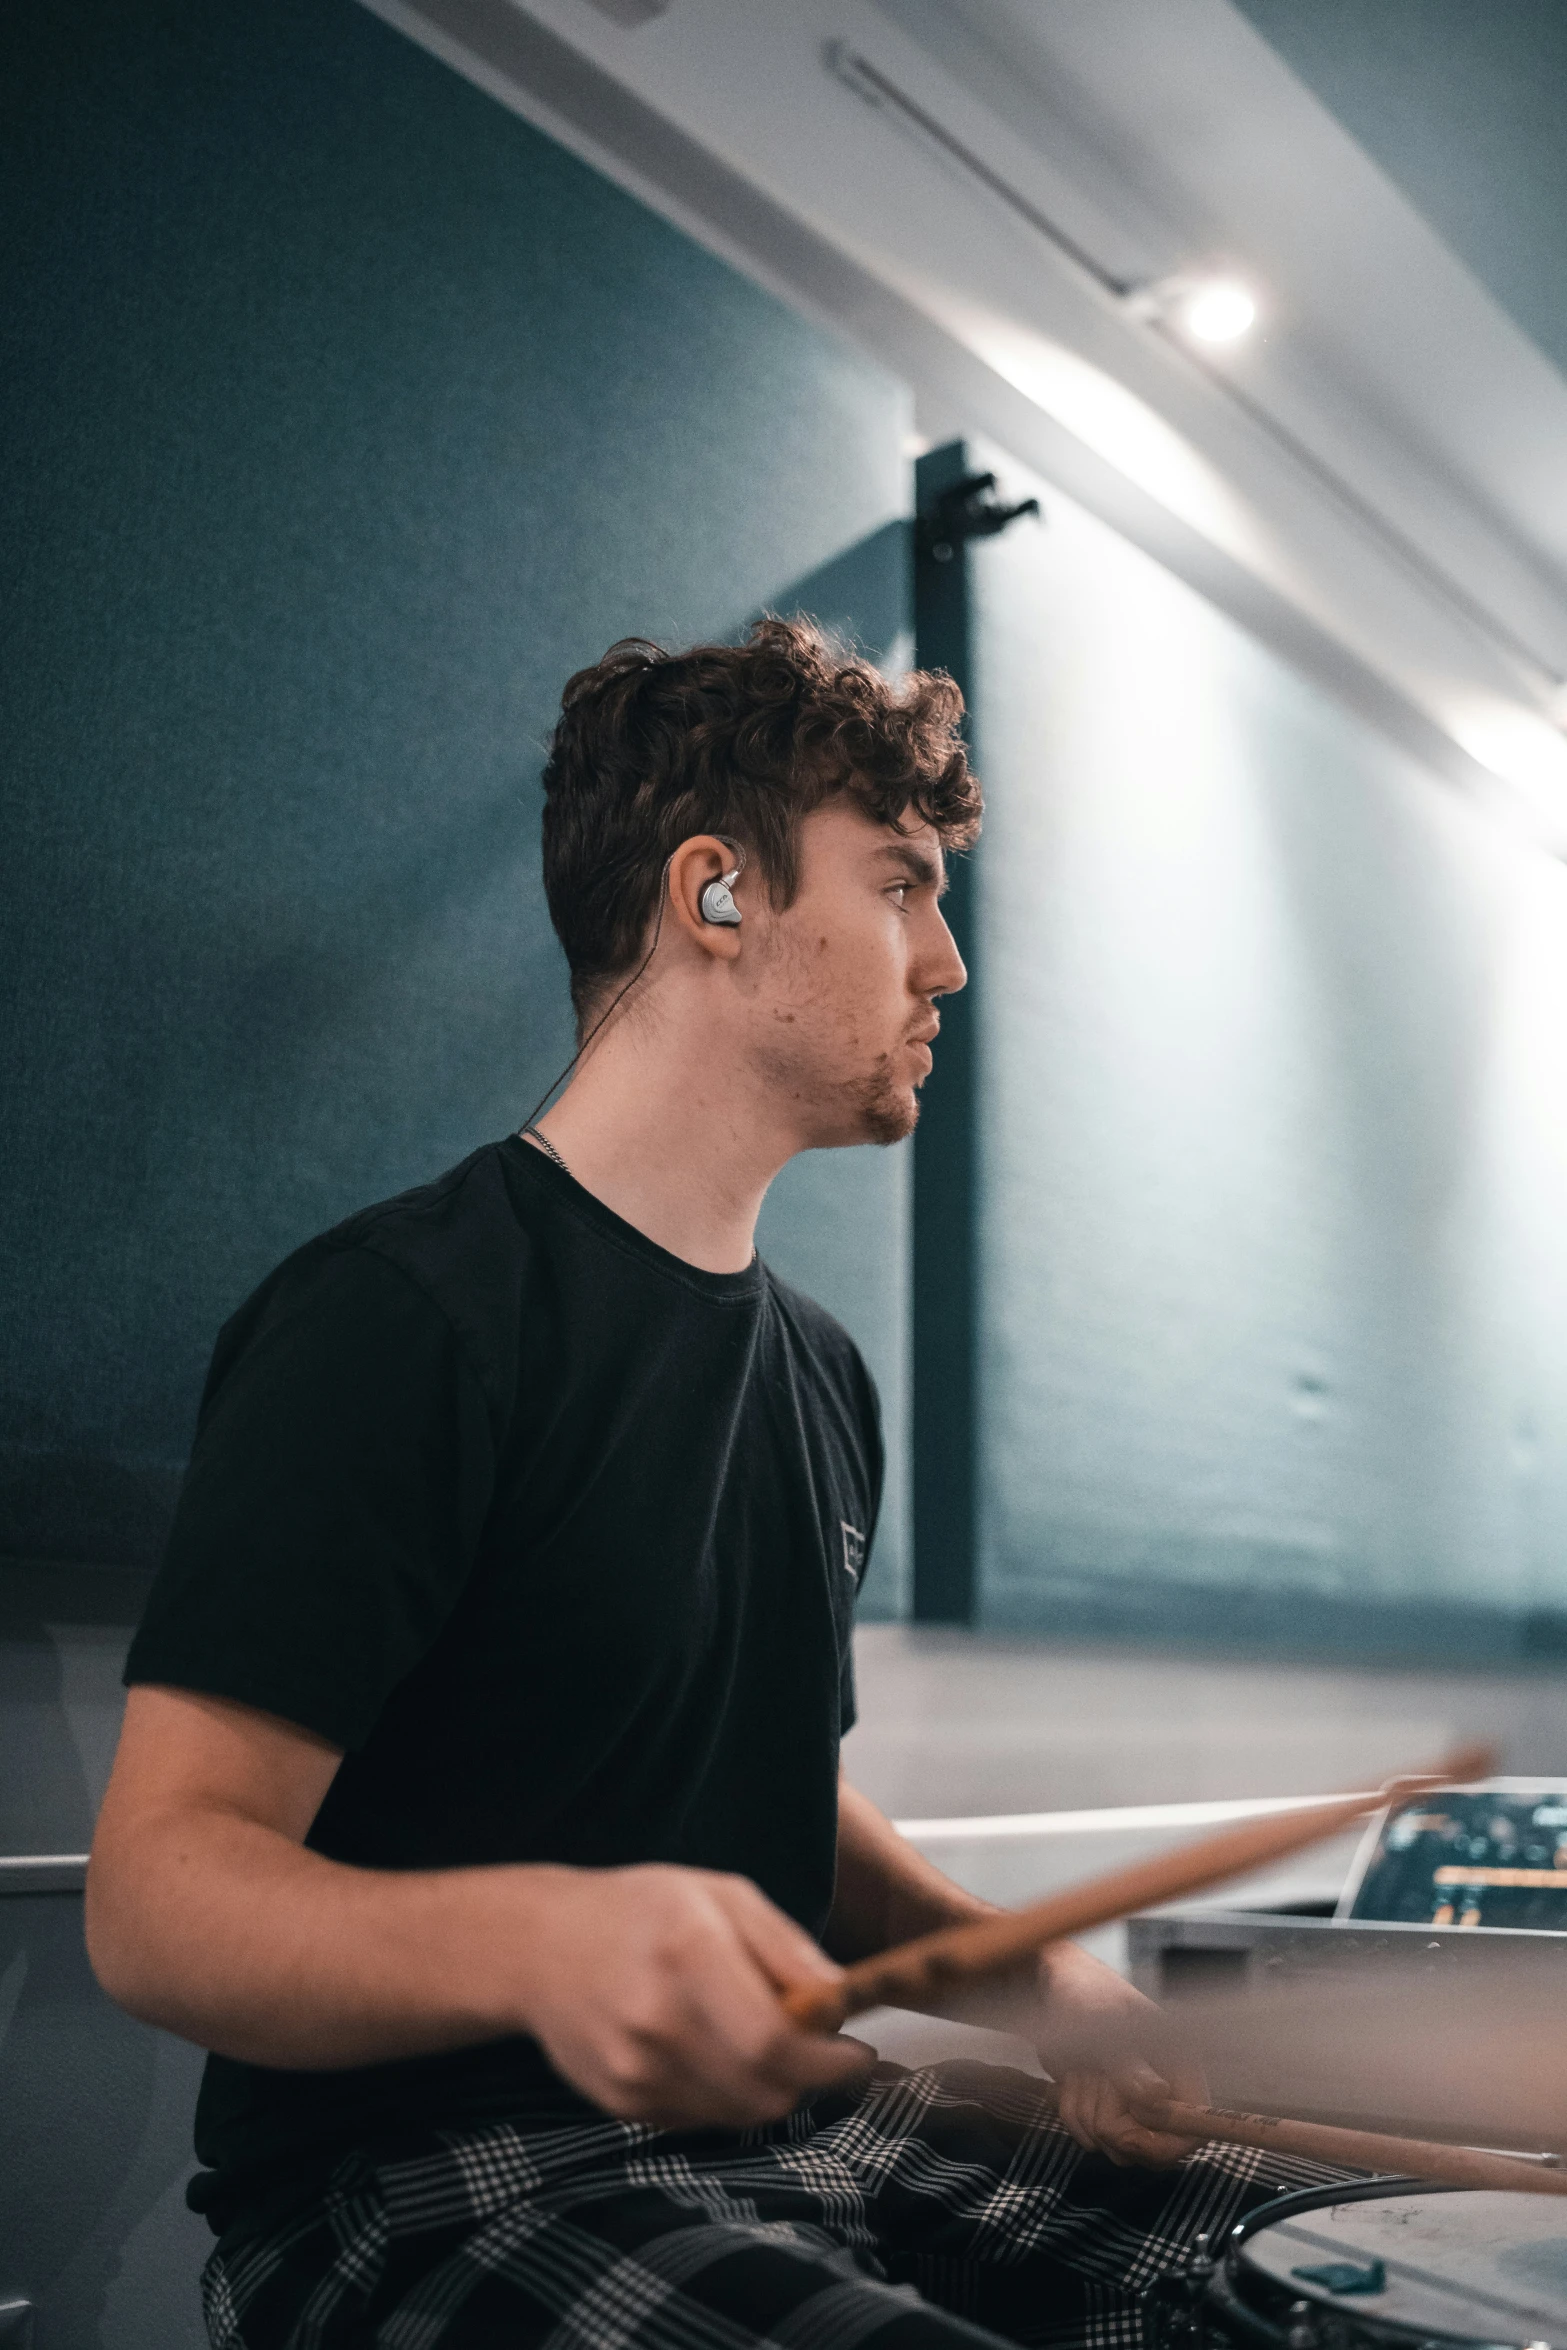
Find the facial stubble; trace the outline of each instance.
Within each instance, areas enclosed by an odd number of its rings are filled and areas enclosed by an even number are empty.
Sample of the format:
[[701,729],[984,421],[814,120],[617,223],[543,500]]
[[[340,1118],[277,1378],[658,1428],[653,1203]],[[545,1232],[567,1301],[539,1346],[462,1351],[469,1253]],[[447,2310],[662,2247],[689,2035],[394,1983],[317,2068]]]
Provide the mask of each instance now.
[[918,1094],[912,1087],[899,1087],[893,1075],[890,1055],[883,1055],[861,1088],[858,1109],[865,1143],[887,1146],[900,1142],[913,1132],[918,1121],[920,1109]]

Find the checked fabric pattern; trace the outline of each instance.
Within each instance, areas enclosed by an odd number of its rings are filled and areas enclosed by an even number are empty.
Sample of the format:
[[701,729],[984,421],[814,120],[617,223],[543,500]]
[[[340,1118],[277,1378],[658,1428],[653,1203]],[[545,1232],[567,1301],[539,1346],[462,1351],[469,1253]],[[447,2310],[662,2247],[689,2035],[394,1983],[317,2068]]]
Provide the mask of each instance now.
[[1130,2171],[1083,2152],[1051,2116],[1033,2079],[1005,2068],[951,2062],[912,2072],[883,2064],[853,2097],[821,2100],[778,2124],[742,2135],[661,2133],[608,2120],[543,2127],[502,2124],[359,2149],[336,2168],[323,2199],[260,2237],[220,2241],[202,2281],[213,2350],[645,2350],[962,2350],[994,2349],[996,2337],[1057,2350],[1143,2350],[1142,2300],[1154,2282],[1245,2211],[1290,2188],[1330,2183],[1344,2174],[1230,2147],[1205,2146],[1174,2172]]

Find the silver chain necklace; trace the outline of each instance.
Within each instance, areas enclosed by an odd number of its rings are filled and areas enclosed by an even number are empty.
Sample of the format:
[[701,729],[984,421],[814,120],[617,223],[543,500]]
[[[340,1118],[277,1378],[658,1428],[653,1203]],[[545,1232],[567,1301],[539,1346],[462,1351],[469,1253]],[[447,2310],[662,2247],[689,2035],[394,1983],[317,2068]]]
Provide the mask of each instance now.
[[520,1138],[527,1138],[532,1140],[565,1172],[569,1174],[570,1170],[558,1151],[536,1126],[530,1124],[518,1130]]

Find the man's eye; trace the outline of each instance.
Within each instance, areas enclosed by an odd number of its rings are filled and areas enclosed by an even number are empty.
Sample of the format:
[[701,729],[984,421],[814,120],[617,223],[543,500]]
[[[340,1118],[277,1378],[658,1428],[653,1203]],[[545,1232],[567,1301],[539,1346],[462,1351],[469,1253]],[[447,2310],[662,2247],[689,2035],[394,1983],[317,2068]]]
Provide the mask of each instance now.
[[907,896],[910,885],[906,883],[901,883],[893,886],[889,893],[894,899],[900,910],[904,909]]

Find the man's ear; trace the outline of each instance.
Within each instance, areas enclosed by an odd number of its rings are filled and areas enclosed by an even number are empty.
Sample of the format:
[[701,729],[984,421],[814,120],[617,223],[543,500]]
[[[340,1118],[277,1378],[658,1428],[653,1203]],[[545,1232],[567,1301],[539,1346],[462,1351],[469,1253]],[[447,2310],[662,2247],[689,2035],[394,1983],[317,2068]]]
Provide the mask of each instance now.
[[[702,892],[742,862],[727,843],[714,834],[698,834],[680,843],[669,860],[666,887],[669,893],[668,916],[696,947],[720,960],[737,960],[741,950],[741,932],[739,924],[717,924],[704,919],[701,908]],[[740,902],[741,880],[734,884],[736,910],[744,912]]]

